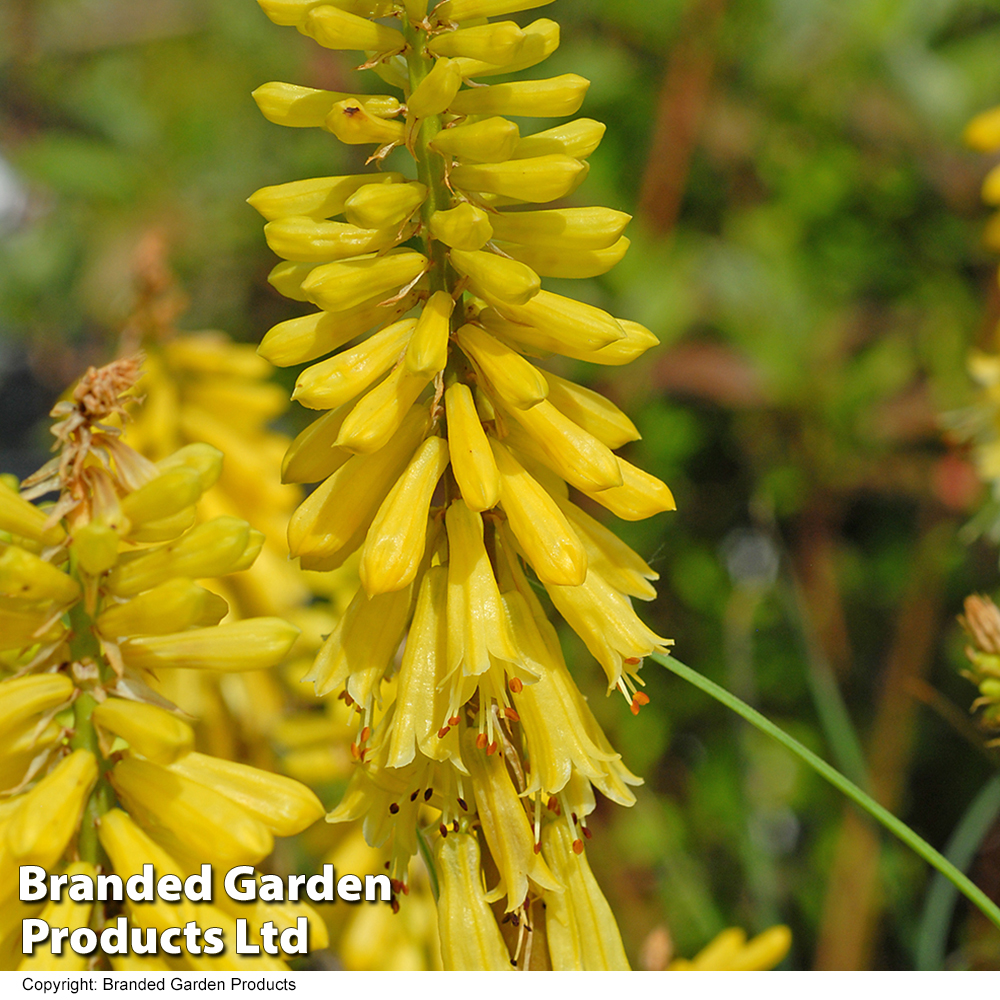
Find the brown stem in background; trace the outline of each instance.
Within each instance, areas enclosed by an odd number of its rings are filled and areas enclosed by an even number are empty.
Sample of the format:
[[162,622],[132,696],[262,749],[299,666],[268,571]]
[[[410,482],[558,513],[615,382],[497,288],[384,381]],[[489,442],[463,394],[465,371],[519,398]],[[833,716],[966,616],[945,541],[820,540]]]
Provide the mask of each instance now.
[[[900,607],[895,634],[888,658],[867,753],[874,798],[891,811],[898,809],[912,757],[915,719],[919,704],[911,695],[913,679],[924,677],[932,662],[942,609],[941,560],[954,535],[952,523],[936,523],[923,530],[915,558],[910,585]],[[838,840],[820,927],[814,967],[818,970],[864,970],[870,966],[882,903],[878,881],[880,839],[873,826],[848,806]]]
[[653,233],[664,236],[671,231],[676,221],[687,180],[691,160],[708,95],[715,63],[715,46],[726,0],[695,0],[690,6],[677,42],[672,51],[659,98],[655,129],[639,198],[639,211]]

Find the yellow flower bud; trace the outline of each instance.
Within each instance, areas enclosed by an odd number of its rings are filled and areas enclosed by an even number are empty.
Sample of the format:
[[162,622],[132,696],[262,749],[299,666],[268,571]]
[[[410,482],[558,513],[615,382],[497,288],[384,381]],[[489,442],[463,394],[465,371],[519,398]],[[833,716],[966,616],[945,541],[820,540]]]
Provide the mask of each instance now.
[[[388,172],[380,174],[365,174],[312,178],[261,188],[246,201],[266,219],[272,221],[290,216],[305,216],[318,220],[326,219],[344,212],[348,199],[363,188],[381,188],[401,185],[404,179],[400,173]],[[327,114],[335,101],[332,101],[323,114],[322,119]],[[360,224],[353,219],[348,219],[354,224]]]
[[301,783],[290,778],[243,764],[217,758],[194,752],[184,756],[169,765],[169,771],[204,786],[234,802],[277,836],[290,836],[299,833],[323,816],[325,810],[316,795]]
[[224,599],[199,586],[189,579],[175,578],[167,581],[124,603],[107,605],[97,618],[96,625],[102,635],[113,640],[123,637],[141,635],[160,635],[181,631],[195,625],[203,626],[216,625],[228,612],[228,605]]
[[631,241],[623,237],[610,247],[598,250],[567,250],[500,242],[494,244],[498,250],[526,264],[542,277],[577,278],[588,278],[604,274],[616,265],[628,250]]
[[495,163],[468,163],[454,168],[449,175],[455,187],[463,190],[495,194],[527,202],[547,202],[564,197],[576,189],[586,177],[589,170],[587,162],[563,155],[544,155]]
[[301,23],[300,30],[326,48],[338,50],[375,50],[379,52],[402,49],[405,45],[403,35],[397,30],[328,4],[309,8]]
[[963,134],[964,142],[972,148],[982,152],[989,152],[1000,147],[1000,106],[981,113],[972,119],[967,125]]
[[582,544],[550,495],[529,475],[504,446],[490,439],[500,477],[500,503],[513,533],[542,583],[557,582],[569,587],[578,586],[584,582],[587,572],[587,556]]
[[53,621],[50,610],[22,610],[10,609],[0,606],[0,651],[20,649],[40,643],[49,643],[59,638],[66,631],[58,621]]
[[93,520],[75,529],[72,533],[72,545],[81,568],[87,573],[96,576],[110,569],[118,561],[119,545],[119,535],[113,528],[101,521]]
[[546,80],[520,81],[467,89],[457,94],[449,106],[449,111],[454,114],[465,115],[493,115],[539,117],[560,117],[572,115],[580,108],[590,84],[588,80],[575,74],[564,75]]
[[68,701],[75,689],[71,679],[63,674],[40,674],[0,680],[0,739],[6,740],[17,730],[36,716],[60,706]]
[[617,323],[625,331],[626,337],[590,353],[580,359],[600,364],[617,366],[627,364],[651,348],[659,344],[658,338],[649,330],[640,324],[633,321],[618,319]]
[[171,712],[152,704],[125,700],[121,698],[110,697],[93,709],[92,718],[97,725],[127,742],[133,751],[158,764],[169,764],[194,750],[194,733],[190,725]]
[[431,235],[452,248],[462,251],[477,251],[491,238],[493,233],[487,213],[481,209],[468,203],[464,202],[452,209],[435,211],[429,221]]
[[448,447],[444,439],[436,436],[427,439],[419,446],[405,471],[381,505],[369,529],[361,555],[359,574],[363,586],[370,596],[402,589],[414,580],[423,558],[427,532],[427,516],[434,490],[449,461]]
[[542,373],[523,357],[479,327],[472,324],[466,324],[457,331],[455,338],[458,345],[474,364],[501,400],[518,409],[527,409],[535,406],[544,400],[548,394],[548,385]]
[[676,510],[676,504],[669,488],[660,480],[618,457],[623,482],[621,486],[598,491],[584,490],[587,495],[624,520],[642,520],[662,511]]
[[437,904],[438,922],[443,964],[446,969],[474,971],[512,971],[508,952],[483,889],[479,847],[475,834],[456,833],[440,839],[436,852],[437,870],[440,882],[440,896]]
[[407,249],[397,249],[380,256],[368,255],[316,267],[302,283],[303,292],[321,308],[334,312],[347,310],[360,305],[381,292],[387,293],[416,279],[428,267],[428,260],[423,254]]
[[[381,250],[393,246],[408,235],[395,227],[379,229],[364,229],[345,223],[316,221],[304,216],[291,216],[267,223],[264,227],[265,238],[274,253],[289,260],[308,262],[325,262]],[[403,185],[388,185],[386,191]]]
[[313,263],[293,262],[284,261],[273,267],[268,276],[268,282],[282,295],[297,301],[308,302],[310,298],[303,289],[303,283],[311,275],[312,271],[317,269]]
[[[259,87],[251,94],[265,118],[273,123],[293,127],[316,127],[327,128],[326,119],[336,105],[345,101],[351,101],[360,106],[369,115],[381,116],[392,115],[398,112],[401,106],[396,98],[385,95],[356,95],[316,89],[278,82],[270,82]],[[322,183],[334,178],[322,178],[307,182],[296,182],[304,188],[322,187]],[[251,197],[255,198],[274,189],[266,188]],[[278,189],[288,189],[293,185],[281,185]],[[371,178],[368,183],[378,183],[378,178]]]
[[155,671],[162,668],[174,668],[237,671],[263,669],[275,666],[282,661],[298,637],[300,629],[281,619],[273,617],[248,618],[238,622],[165,635],[134,638],[125,641],[121,647],[122,659],[128,667]]
[[427,197],[427,187],[417,181],[392,185],[367,185],[360,188],[347,198],[344,209],[347,220],[356,226],[372,229],[397,226],[411,216]]
[[554,971],[626,971],[630,969],[614,916],[591,871],[585,852],[576,853],[568,824],[563,820],[547,824],[542,835],[543,854],[552,866],[552,871],[565,887],[564,893],[545,896],[545,922],[550,956]]
[[325,561],[340,563],[360,546],[379,506],[407,464],[429,425],[428,408],[421,406],[412,409],[389,444],[376,454],[355,456],[308,496],[292,516],[288,529],[289,548],[293,556],[300,555],[313,568],[320,562],[326,568],[336,568]]
[[137,526],[150,521],[158,521],[174,516],[195,503],[203,492],[202,478],[197,469],[181,465],[160,472],[158,476],[138,489],[122,498],[121,511],[133,525]]
[[16,491],[4,483],[0,483],[0,530],[46,545],[58,545],[65,537],[65,533],[59,525],[47,526],[47,515],[32,504],[22,499]]
[[538,294],[540,287],[539,277],[530,268],[516,261],[483,251],[468,251],[453,249],[449,254],[452,264],[459,273],[468,277],[473,287],[477,292],[506,303],[522,305]]
[[473,511],[482,511],[494,507],[499,499],[499,475],[494,457],[477,412],[471,391],[467,385],[457,382],[448,388],[445,394],[445,402],[448,427],[448,439],[452,470],[466,504]]
[[471,124],[455,125],[441,130],[429,144],[430,148],[439,153],[469,163],[491,163],[500,162],[511,158],[520,138],[519,126],[502,117],[491,117]]
[[584,251],[602,250],[616,245],[632,216],[625,213],[602,207],[590,207],[518,212],[499,212],[491,217],[495,237],[500,240],[528,245],[533,249]]
[[142,552],[132,559],[117,566],[108,581],[109,590],[118,597],[131,597],[176,576],[195,578],[226,575],[241,557],[248,544],[250,528],[244,520],[227,516],[220,516],[196,527],[177,541],[162,547]]
[[326,3],[359,16],[366,17],[383,17],[392,14],[393,0],[257,0],[260,6],[271,21],[279,25],[296,26],[301,24],[309,10]]
[[546,18],[540,18],[522,28],[523,38],[518,53],[507,61],[500,62],[462,57],[457,57],[464,78],[489,76],[512,73],[534,66],[546,59],[558,48],[560,40],[560,29],[556,22]]
[[410,293],[398,302],[388,305],[378,305],[385,293],[381,293],[357,306],[342,312],[316,312],[282,322],[273,327],[264,337],[259,348],[261,355],[277,366],[294,365],[310,361],[334,350],[375,326],[383,327],[410,309],[416,300],[416,293]]
[[370,114],[357,99],[351,98],[334,104],[324,121],[324,127],[334,134],[341,142],[350,145],[357,145],[374,143],[381,145],[403,142],[405,132],[404,123]]
[[1000,164],[991,169],[984,180],[982,188],[982,198],[987,204],[996,205],[1000,205]]
[[[77,972],[86,969],[90,961],[89,956],[76,953],[64,938],[61,953],[57,955],[53,953],[50,941],[36,944],[32,955],[24,957],[18,966],[18,972],[40,972],[44,971]],[[88,926],[93,903],[73,901],[65,891],[60,900],[48,902],[38,916],[52,927],[64,927],[73,930]],[[70,877],[81,875],[93,880],[97,870],[88,862],[76,861],[66,867],[65,874]]]
[[364,391],[393,365],[402,355],[417,324],[415,319],[405,319],[389,325],[354,348],[335,355],[304,370],[298,377],[292,398],[312,409],[339,407]]
[[0,548],[0,597],[16,598],[29,601],[47,600],[65,604],[75,599],[79,594],[79,586],[73,579],[50,563],[16,545],[11,545],[4,549]]
[[169,367],[174,367],[188,373],[253,380],[266,379],[270,374],[270,367],[256,353],[252,345],[234,343],[221,333],[207,332],[199,334],[186,334],[163,344],[163,353]]
[[403,419],[430,381],[429,376],[410,373],[404,364],[399,364],[385,379],[361,398],[344,420],[335,444],[357,454],[370,454],[384,447],[396,431]]
[[351,453],[345,449],[334,446],[344,419],[352,408],[352,404],[346,404],[328,412],[305,428],[290,445],[282,463],[282,483],[306,483],[319,482],[332,474],[350,459]]
[[206,861],[222,866],[256,863],[271,852],[274,839],[265,825],[232,800],[193,780],[168,768],[128,755],[117,764],[111,773],[111,781],[128,811],[144,826],[151,828],[159,842],[173,855],[181,860]]
[[198,472],[202,492],[206,491],[218,481],[222,469],[223,455],[218,449],[201,442],[197,442],[182,447],[157,463],[156,468],[162,472],[167,472],[179,467],[189,468]]
[[518,56],[526,38],[524,31],[513,21],[501,21],[442,33],[429,38],[426,48],[436,56],[460,56],[500,65],[512,62]]
[[83,807],[98,777],[97,763],[93,754],[85,750],[76,750],[64,759],[23,796],[20,806],[7,827],[5,842],[20,865],[37,864],[44,868],[51,868],[63,853],[76,830]]
[[613,450],[629,442],[641,439],[639,431],[628,417],[608,399],[591,390],[548,372],[543,372],[550,391],[547,399],[559,410]]
[[416,86],[407,102],[408,113],[417,119],[440,114],[451,105],[462,85],[462,76],[457,64],[447,58],[438,58],[428,75]]
[[174,540],[194,525],[197,519],[197,511],[195,506],[190,506],[167,518],[155,521],[150,521],[131,528],[128,532],[128,538],[130,542],[144,543],[156,543]]
[[454,300],[447,292],[439,291],[432,294],[424,306],[407,348],[405,362],[407,370],[416,374],[431,376],[444,369],[447,363],[450,328],[449,322],[454,306]]
[[607,128],[603,123],[591,119],[581,118],[553,128],[529,135],[521,138],[511,157],[515,159],[553,155],[564,155],[584,160],[592,154],[600,143]]
[[489,17],[531,9],[546,5],[553,0],[446,0],[434,8],[434,18],[439,22],[460,22],[483,17]]

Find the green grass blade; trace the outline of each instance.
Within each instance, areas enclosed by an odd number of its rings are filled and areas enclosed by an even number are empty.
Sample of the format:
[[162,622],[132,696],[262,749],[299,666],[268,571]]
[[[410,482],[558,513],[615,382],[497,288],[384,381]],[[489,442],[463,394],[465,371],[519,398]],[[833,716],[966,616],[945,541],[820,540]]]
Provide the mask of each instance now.
[[890,831],[938,871],[972,902],[996,927],[1000,928],[1000,909],[956,867],[905,824],[831,766],[751,707],[721,687],[672,657],[652,654],[652,659],[689,683],[699,688],[784,746],[831,784]]

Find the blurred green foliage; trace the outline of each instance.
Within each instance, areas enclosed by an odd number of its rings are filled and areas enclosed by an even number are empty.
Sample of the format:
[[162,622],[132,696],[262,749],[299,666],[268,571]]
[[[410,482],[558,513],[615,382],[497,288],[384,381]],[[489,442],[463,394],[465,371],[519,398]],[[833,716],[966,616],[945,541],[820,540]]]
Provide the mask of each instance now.
[[[962,452],[942,442],[938,416],[971,400],[964,358],[971,343],[992,348],[998,307],[994,262],[979,246],[979,185],[988,164],[961,149],[960,131],[971,114],[1000,101],[1000,5],[992,0],[561,0],[543,12],[561,21],[564,41],[541,75],[577,71],[594,81],[584,112],[609,124],[577,203],[604,203],[636,213],[631,253],[610,276],[572,284],[572,293],[650,326],[663,344],[627,369],[565,368],[609,394],[633,415],[644,437],[625,454],[664,478],[676,491],[679,513],[617,528],[661,572],[661,597],[643,613],[687,661],[753,703],[812,749],[840,763],[860,748],[875,792],[921,834],[940,847],[996,765],[966,720],[974,689],[956,675],[964,657],[955,618],[967,593],[998,588],[996,551],[957,536],[983,499]],[[87,361],[107,358],[131,303],[131,256],[145,232],[162,230],[192,305],[185,325],[222,328],[253,341],[291,310],[265,283],[272,261],[245,197],[266,183],[362,169],[362,158],[322,133],[278,128],[259,117],[248,93],[272,78],[337,90],[352,63],[268,22],[250,0],[6,0],[0,7],[0,152],[29,194],[26,208],[0,236],[0,361],[19,348],[31,359],[33,377],[54,392]],[[790,966],[910,968],[929,873],[910,853],[850,822],[838,796],[776,748],[675,679],[645,667],[652,703],[635,719],[618,699],[604,699],[600,672],[569,633],[566,650],[613,742],[649,783],[632,811],[600,807],[591,857],[618,914],[635,964],[659,964],[664,927],[678,954],[690,954],[726,925],[789,922],[796,936]],[[1000,944],[960,905],[948,947],[951,965],[1000,967]],[[989,893],[1000,891],[1000,856],[986,844],[973,872]]]

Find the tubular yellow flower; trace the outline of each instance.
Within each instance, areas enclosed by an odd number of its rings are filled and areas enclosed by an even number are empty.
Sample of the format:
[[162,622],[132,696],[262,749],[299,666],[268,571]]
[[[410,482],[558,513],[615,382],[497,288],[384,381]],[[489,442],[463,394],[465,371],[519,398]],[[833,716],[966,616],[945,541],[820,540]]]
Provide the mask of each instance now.
[[366,185],[359,188],[344,201],[344,214],[350,224],[367,229],[379,229],[398,225],[408,219],[427,197],[427,187],[417,182],[389,185]]
[[448,355],[449,322],[454,306],[454,301],[446,292],[440,291],[432,294],[424,306],[407,348],[405,359],[407,370],[416,374],[432,376],[446,367]]
[[[429,148],[442,155],[451,156],[468,163],[488,163],[501,162],[512,157],[520,139],[520,133],[517,125],[501,117],[494,116],[471,124],[458,124],[443,130],[429,142]],[[444,35],[439,38],[449,37]]]
[[91,718],[99,727],[125,740],[132,751],[158,764],[170,764],[191,752],[194,747],[194,733],[191,727],[176,715],[158,706],[145,703],[127,702],[118,698],[109,698],[94,708]]
[[498,504],[500,493],[500,477],[496,462],[476,410],[472,394],[468,386],[456,381],[446,390],[445,400],[449,434],[448,440],[452,469],[466,505],[475,512],[487,510]]
[[42,713],[58,707],[68,702],[74,691],[74,684],[63,674],[41,674],[15,678],[7,678],[0,682],[0,738],[5,738],[16,729]]
[[462,251],[479,251],[491,238],[493,233],[488,214],[483,210],[466,202],[452,209],[436,212],[430,217],[429,228],[434,238],[454,249]]

